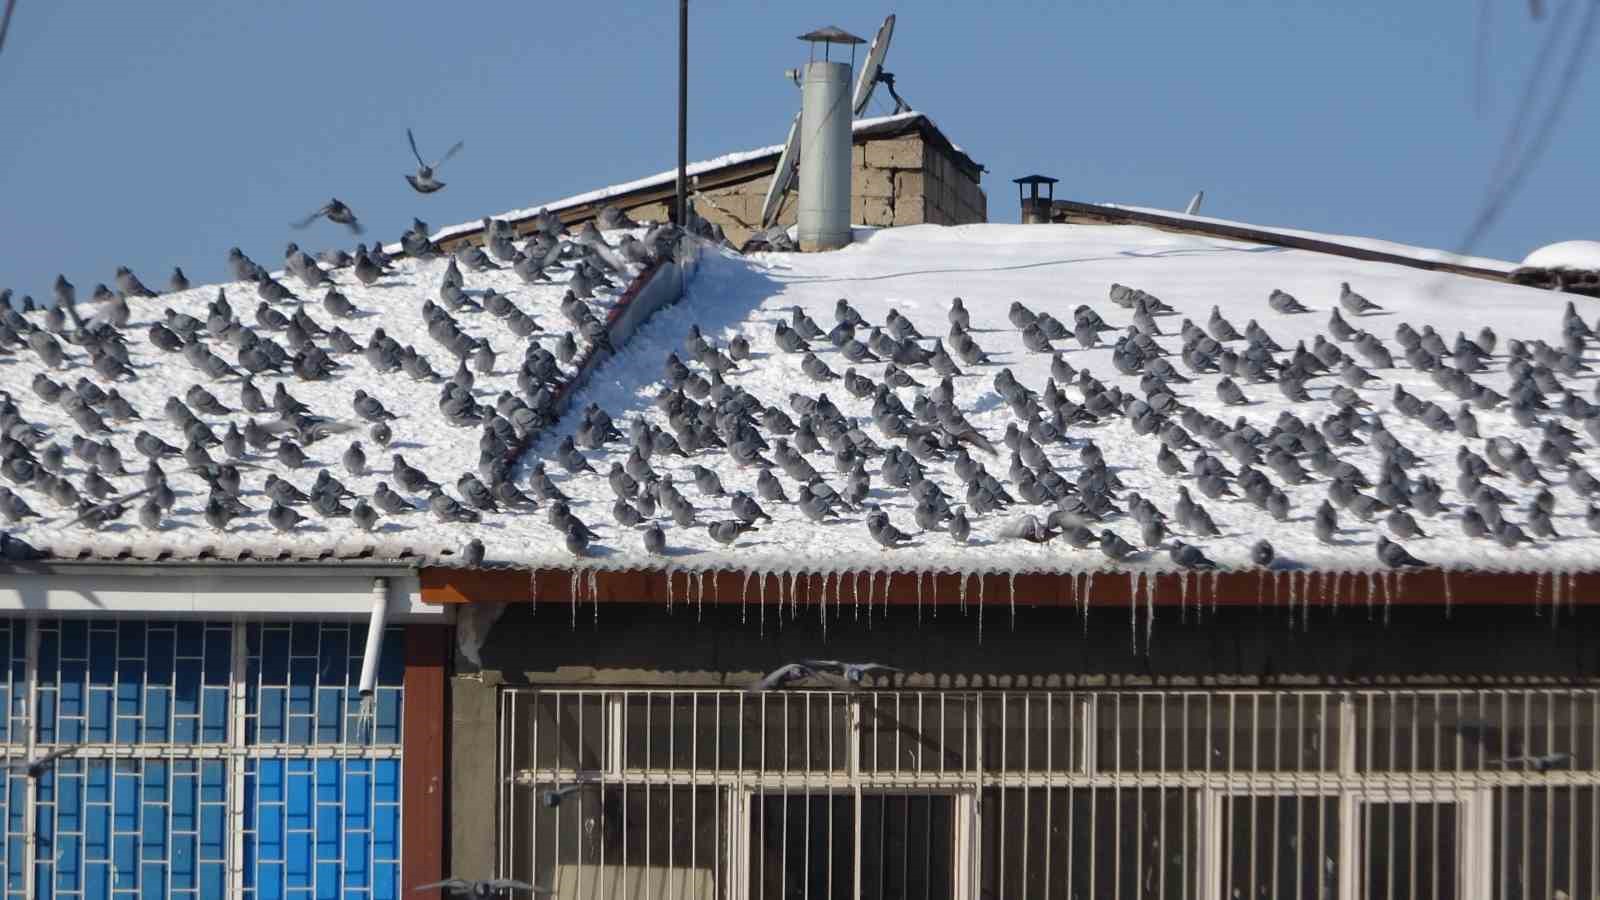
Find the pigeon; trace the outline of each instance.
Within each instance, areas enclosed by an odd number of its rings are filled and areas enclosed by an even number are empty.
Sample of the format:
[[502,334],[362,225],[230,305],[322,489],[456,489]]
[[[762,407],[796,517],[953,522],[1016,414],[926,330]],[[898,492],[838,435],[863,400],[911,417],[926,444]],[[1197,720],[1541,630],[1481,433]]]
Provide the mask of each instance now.
[[1360,294],[1353,291],[1348,282],[1343,282],[1341,286],[1339,305],[1352,315],[1361,316],[1369,312],[1382,311],[1383,307],[1377,305]]
[[660,556],[666,554],[666,545],[664,531],[658,524],[651,523],[643,532],[642,539],[645,550],[652,555]]
[[5,771],[23,775],[30,780],[36,780],[53,770],[55,762],[59,759],[73,755],[81,748],[77,745],[69,745],[55,748],[33,759],[8,759],[5,763]]
[[1270,567],[1275,559],[1275,552],[1273,546],[1265,538],[1253,545],[1251,552],[1252,563],[1260,567]]
[[459,895],[475,900],[488,900],[508,892],[526,892],[538,896],[552,896],[557,892],[552,888],[511,879],[495,879],[471,881],[458,878],[451,878],[445,880],[417,886],[414,890],[418,892],[437,890],[450,895]]
[[1379,561],[1389,568],[1424,567],[1429,564],[1417,558],[1411,554],[1402,546],[1389,540],[1386,536],[1379,534],[1377,540],[1376,551]]
[[364,229],[351,209],[344,203],[335,197],[303,219],[290,225],[297,230],[304,229],[318,218],[326,217],[329,221],[347,226],[353,233],[358,235],[363,233]]
[[459,141],[448,149],[442,157],[430,165],[423,158],[417,148],[412,131],[409,127],[406,132],[410,148],[418,163],[418,171],[413,175],[405,175],[406,180],[415,191],[422,194],[431,194],[445,187],[445,183],[436,179],[434,171],[464,148],[464,141]]
[[749,693],[760,693],[776,690],[780,690],[792,683],[812,677],[817,674],[812,668],[802,663],[789,663],[767,674],[746,689]]
[[903,670],[890,666],[873,662],[860,663],[830,660],[807,659],[800,664],[813,672],[823,672],[840,676],[852,686],[859,687],[867,675],[876,676],[897,673]]

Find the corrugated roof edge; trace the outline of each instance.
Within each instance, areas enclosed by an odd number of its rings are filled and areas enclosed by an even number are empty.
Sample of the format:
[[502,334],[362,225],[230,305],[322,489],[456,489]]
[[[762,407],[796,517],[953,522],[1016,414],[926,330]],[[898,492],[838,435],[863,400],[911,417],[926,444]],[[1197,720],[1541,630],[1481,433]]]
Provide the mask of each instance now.
[[[854,139],[895,137],[917,131],[975,174],[984,169],[958,145],[952,142],[926,113],[914,111],[896,115],[856,120],[853,124]],[[673,182],[676,178],[676,169],[670,169],[641,179],[617,184],[530,207],[508,211],[491,217],[516,224],[527,220],[542,211],[556,212],[576,206],[625,196],[631,193]],[[690,176],[702,175],[778,156],[784,145],[776,144],[691,163],[686,168]],[[481,221],[443,227],[433,235],[434,242],[481,234]]]
[[477,602],[694,603],[811,606],[835,605],[952,606],[982,605],[1195,607],[1244,606],[1379,608],[1394,605],[1502,605],[1545,606],[1600,605],[1600,570],[1503,570],[1427,568],[1402,572],[1390,570],[1251,569],[1199,572],[1158,569],[1095,569],[1005,572],[895,570],[891,571],[759,570],[726,567],[608,568],[597,566],[531,569],[509,565],[475,569],[425,567],[420,574],[423,602],[448,604]]

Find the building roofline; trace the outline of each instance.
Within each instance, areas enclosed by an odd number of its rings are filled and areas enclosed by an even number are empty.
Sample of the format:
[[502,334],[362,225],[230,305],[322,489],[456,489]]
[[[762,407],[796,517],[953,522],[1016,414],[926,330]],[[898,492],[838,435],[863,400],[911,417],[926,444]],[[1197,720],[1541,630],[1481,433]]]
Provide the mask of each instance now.
[[[576,225],[593,218],[604,205],[637,206],[655,199],[648,194],[675,186],[676,168],[632,181],[618,184],[491,217],[518,226],[528,222],[541,212],[556,214],[565,226]],[[985,169],[950,139],[927,114],[915,111],[885,117],[858,119],[853,124],[853,143],[918,134],[948,156],[967,174],[975,177]],[[690,163],[686,173],[695,182],[746,181],[772,170],[785,145],[777,144]],[[462,241],[482,237],[481,221],[445,227],[436,232],[432,238],[447,248]],[[700,183],[690,187],[699,190],[722,185]]]
[[489,602],[658,603],[785,605],[981,606],[1104,607],[1174,607],[1273,606],[1277,607],[1482,606],[1600,605],[1600,570],[1510,571],[1423,569],[1404,572],[1299,569],[1192,572],[1105,569],[1061,572],[795,571],[756,572],[742,569],[477,569],[425,567],[420,572],[422,602],[440,604]]

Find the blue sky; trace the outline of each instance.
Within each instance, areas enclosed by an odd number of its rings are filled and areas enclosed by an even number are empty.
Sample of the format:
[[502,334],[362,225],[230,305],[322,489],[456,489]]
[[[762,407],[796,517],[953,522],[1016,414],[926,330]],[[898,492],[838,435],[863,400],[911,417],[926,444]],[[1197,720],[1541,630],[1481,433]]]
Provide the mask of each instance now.
[[[21,0],[0,67],[0,285],[45,297],[58,270],[86,290],[126,263],[158,287],[176,263],[196,280],[217,278],[229,245],[274,264],[290,238],[317,249],[346,239],[327,222],[299,234],[286,226],[335,194],[353,206],[375,234],[392,240],[416,215],[438,227],[670,168],[675,159],[675,2],[471,4],[100,2]],[[885,13],[899,13],[889,65],[903,94],[986,167],[991,221],[1016,221],[1014,177],[1037,170],[1061,178],[1057,196],[1177,208],[1202,187],[1211,216],[1456,248],[1478,209],[1529,69],[1563,2],[1533,24],[1521,0],[1494,0],[1485,67],[1477,68],[1476,3],[1456,2],[998,3],[726,2],[692,2],[691,158],[778,142],[800,98],[781,73],[806,57],[795,35],[830,22],[869,37]],[[1600,235],[1600,63],[1588,63],[1545,159],[1476,251],[1513,260],[1546,242]],[[427,198],[410,192],[401,177],[413,167],[403,136],[412,125],[427,154],[465,138],[467,150],[440,172],[450,187]]]

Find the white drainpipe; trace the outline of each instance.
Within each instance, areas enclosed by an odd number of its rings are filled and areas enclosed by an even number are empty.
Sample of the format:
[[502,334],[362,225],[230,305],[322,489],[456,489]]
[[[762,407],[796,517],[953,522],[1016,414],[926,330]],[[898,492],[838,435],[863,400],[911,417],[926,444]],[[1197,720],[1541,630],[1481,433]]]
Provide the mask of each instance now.
[[387,579],[382,577],[373,578],[373,601],[359,682],[359,693],[365,704],[373,695],[376,685],[387,616]]

